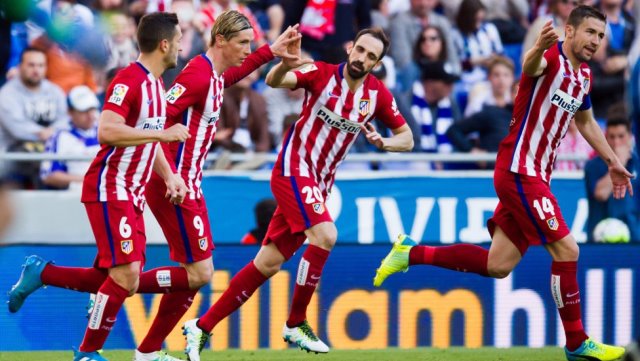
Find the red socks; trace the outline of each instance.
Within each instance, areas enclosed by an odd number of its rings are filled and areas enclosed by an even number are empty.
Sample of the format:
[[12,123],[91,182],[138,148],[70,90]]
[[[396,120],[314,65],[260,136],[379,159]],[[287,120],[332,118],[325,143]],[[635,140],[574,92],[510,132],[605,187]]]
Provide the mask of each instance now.
[[158,313],[154,319],[153,323],[146,336],[137,349],[143,353],[149,353],[161,350],[163,342],[191,305],[194,297],[198,290],[192,290],[166,294],[163,294],[159,308]]
[[185,268],[181,267],[160,267],[141,273],[139,280],[139,285],[137,293],[165,293],[190,290],[188,279],[188,274]]
[[232,278],[227,289],[218,300],[197,322],[197,326],[207,333],[211,333],[211,330],[222,320],[239,308],[243,303],[247,301],[254,292],[258,288],[268,279],[257,269],[252,260]]
[[322,271],[330,252],[314,245],[309,245],[303,255],[300,261],[297,274],[290,314],[286,323],[288,327],[293,327],[302,323],[306,318],[306,313],[307,307],[316,288],[322,273]]
[[58,287],[70,289],[82,292],[97,293],[107,277],[108,273],[106,269],[71,267],[60,267],[50,263],[45,266],[41,275],[41,280],[43,284]]
[[409,265],[414,265],[423,264],[436,266],[457,271],[475,273],[484,276],[488,276],[487,266],[488,258],[488,250],[476,245],[466,244],[455,244],[450,246],[437,246],[435,247],[418,245],[411,248],[409,255]]
[[551,269],[551,287],[552,295],[557,306],[562,321],[566,336],[566,347],[571,351],[577,349],[588,337],[584,330],[581,318],[580,295],[577,280],[577,262],[559,262],[553,261]]
[[78,349],[83,352],[93,352],[103,348],[104,343],[113,326],[116,321],[116,317],[125,300],[129,296],[129,291],[118,285],[111,277],[107,277],[97,293],[93,310],[89,318],[88,326],[82,343]]

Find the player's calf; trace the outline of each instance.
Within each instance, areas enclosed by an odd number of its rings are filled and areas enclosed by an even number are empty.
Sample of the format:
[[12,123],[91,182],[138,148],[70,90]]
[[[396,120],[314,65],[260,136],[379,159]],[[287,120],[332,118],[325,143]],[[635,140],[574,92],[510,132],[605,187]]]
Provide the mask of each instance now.
[[20,278],[8,293],[8,307],[10,312],[14,313],[18,311],[22,306],[27,297],[38,289],[43,286],[41,279],[41,275],[45,267],[51,261],[46,261],[42,258],[36,255],[33,255],[26,257],[25,262],[22,266],[22,270]]

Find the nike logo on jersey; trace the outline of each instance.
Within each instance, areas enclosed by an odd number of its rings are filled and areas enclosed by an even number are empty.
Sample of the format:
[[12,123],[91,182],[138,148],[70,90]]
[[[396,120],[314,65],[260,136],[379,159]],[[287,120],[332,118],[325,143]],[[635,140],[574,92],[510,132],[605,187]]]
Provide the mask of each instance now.
[[566,112],[570,113],[572,115],[576,113],[582,104],[582,101],[579,100],[568,94],[560,89],[556,89],[551,98],[551,103],[555,105]]
[[327,94],[329,98],[340,98],[340,96],[332,93],[330,90]]
[[356,122],[341,117],[336,114],[323,106],[318,110],[317,117],[323,120],[327,124],[342,131],[354,134],[358,134],[360,130],[360,124]]

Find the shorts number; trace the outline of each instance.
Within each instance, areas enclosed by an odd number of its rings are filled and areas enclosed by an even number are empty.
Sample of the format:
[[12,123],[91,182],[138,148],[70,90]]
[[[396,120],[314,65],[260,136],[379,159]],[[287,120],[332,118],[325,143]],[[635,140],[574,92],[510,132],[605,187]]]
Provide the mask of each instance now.
[[545,213],[555,216],[555,210],[553,205],[550,199],[546,197],[543,197],[540,201],[536,198],[533,202],[533,206],[536,210],[540,219],[545,220],[546,218]]
[[131,226],[127,224],[127,217],[122,217],[120,222],[119,225],[119,231],[122,238],[128,238],[131,236],[132,232]]
[[200,237],[202,237],[204,233],[204,225],[202,220],[200,216],[195,216],[193,220],[193,224],[194,226],[198,231],[199,238]]
[[310,204],[320,202],[324,202],[324,199],[321,192],[318,187],[314,186],[313,188],[309,186],[304,186],[301,191],[305,196],[305,202],[306,204]]

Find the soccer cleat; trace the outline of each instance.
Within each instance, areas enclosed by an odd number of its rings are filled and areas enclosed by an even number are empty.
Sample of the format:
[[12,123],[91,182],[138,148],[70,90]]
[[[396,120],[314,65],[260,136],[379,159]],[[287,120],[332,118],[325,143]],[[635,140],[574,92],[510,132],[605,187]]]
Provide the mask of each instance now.
[[189,361],[200,361],[200,353],[203,349],[210,336],[197,326],[198,319],[191,319],[193,320],[186,321],[183,327],[183,335],[185,335],[186,341],[185,353]]
[[589,338],[582,343],[580,347],[573,351],[569,351],[565,346],[565,353],[568,361],[610,361],[619,360],[624,355],[625,349],[622,347],[608,345],[596,342]]
[[306,319],[303,323],[295,327],[289,328],[285,323],[282,334],[284,341],[285,341],[291,344],[296,344],[299,348],[308,352],[323,353],[329,353],[329,347],[315,335]]
[[380,267],[376,270],[376,274],[373,281],[374,287],[379,287],[386,279],[389,275],[399,272],[405,272],[408,270],[409,262],[409,253],[411,248],[418,244],[408,236],[401,234],[386,257],[382,261]]
[[148,353],[142,353],[136,349],[134,356],[133,361],[180,361],[182,360],[167,354],[166,352],[159,351]]
[[40,257],[35,255],[27,256],[25,262],[22,266],[23,269],[20,277],[18,281],[11,289],[8,293],[8,307],[10,312],[15,313],[21,308],[26,298],[32,293],[43,286],[40,276],[46,265],[49,263]]
[[76,350],[74,350],[74,357],[73,361],[108,361],[106,358],[102,357],[98,351],[88,352],[83,352]]

